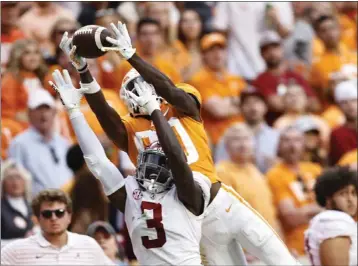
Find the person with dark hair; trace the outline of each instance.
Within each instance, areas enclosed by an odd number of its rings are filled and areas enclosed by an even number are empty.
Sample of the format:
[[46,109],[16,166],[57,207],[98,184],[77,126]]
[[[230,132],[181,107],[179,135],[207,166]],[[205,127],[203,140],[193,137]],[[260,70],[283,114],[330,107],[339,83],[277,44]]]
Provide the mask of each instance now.
[[1,265],[52,265],[56,264],[67,265],[114,265],[112,261],[106,256],[101,248],[93,238],[87,236],[69,232],[67,229],[71,221],[72,213],[72,203],[69,197],[65,193],[60,190],[54,189],[48,189],[40,192],[32,201],[32,210],[38,221],[41,231],[38,233],[28,238],[17,240],[5,246],[1,251]]
[[200,40],[203,35],[203,23],[201,18],[197,11],[193,9],[185,9],[181,14],[178,26],[178,39],[183,46],[186,52],[188,61],[181,71],[181,76],[184,81],[188,81],[196,71],[201,68],[202,64],[201,54],[200,49]]
[[[163,40],[162,31],[161,27],[158,21],[150,18],[143,18],[137,23],[136,30],[136,43],[137,51],[141,56],[143,58],[157,68],[176,82],[180,82],[180,74],[173,62],[166,60],[162,57],[162,51],[160,47]],[[119,64],[116,70],[117,79],[122,83],[125,76],[130,70],[133,67],[125,60]],[[121,88],[117,88],[118,90]]]
[[324,45],[324,53],[313,62],[311,72],[311,85],[315,90],[324,109],[325,110],[335,103],[333,102],[334,89],[339,82],[346,80],[351,79],[357,76],[357,56],[352,52],[340,41],[341,29],[339,24],[335,17],[328,15],[322,15],[314,21],[313,25],[317,35]]
[[318,178],[314,188],[317,203],[326,209],[311,220],[309,228],[305,233],[305,246],[307,255],[309,255],[312,265],[357,265],[357,196],[358,184],[357,173],[346,167],[337,167],[327,170]]

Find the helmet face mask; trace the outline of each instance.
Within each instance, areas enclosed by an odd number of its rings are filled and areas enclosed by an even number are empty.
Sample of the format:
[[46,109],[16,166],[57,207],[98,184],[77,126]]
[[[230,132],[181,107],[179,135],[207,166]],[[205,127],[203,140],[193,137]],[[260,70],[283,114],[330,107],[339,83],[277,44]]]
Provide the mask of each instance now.
[[[120,97],[125,103],[131,115],[134,117],[142,115],[147,115],[145,110],[136,103],[130,96],[128,92],[129,91],[133,93],[138,96],[138,92],[136,90],[134,86],[136,82],[143,82],[144,80],[140,74],[134,69],[131,69],[126,75],[123,80],[122,85],[120,92]],[[152,94],[155,95],[158,102],[160,105],[163,101],[162,98],[156,94],[154,87],[152,85]]]
[[143,190],[147,191],[153,194],[157,194],[165,191],[170,189],[173,184],[173,180],[171,172],[167,163],[167,159],[164,153],[161,148],[157,149],[152,149],[150,148],[142,152],[141,152],[138,158],[138,166],[136,174],[136,179],[139,184]]

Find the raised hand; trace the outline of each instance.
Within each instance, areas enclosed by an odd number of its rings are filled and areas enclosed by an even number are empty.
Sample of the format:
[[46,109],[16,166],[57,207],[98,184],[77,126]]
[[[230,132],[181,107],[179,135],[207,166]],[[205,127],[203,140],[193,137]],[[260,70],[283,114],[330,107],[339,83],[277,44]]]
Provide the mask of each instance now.
[[160,105],[158,101],[157,100],[157,95],[154,94],[154,90],[152,86],[144,81],[137,81],[134,86],[138,96],[132,92],[131,91],[127,91],[129,96],[133,101],[137,103],[145,114],[151,115],[154,110],[160,110]]
[[66,54],[73,65],[77,70],[77,71],[81,73],[87,69],[87,64],[86,59],[76,54],[76,46],[72,46],[72,38],[68,38],[68,32],[65,32],[63,36],[59,45],[60,49]]
[[120,53],[126,60],[130,59],[133,55],[135,53],[136,49],[132,47],[131,40],[126,25],[118,21],[117,28],[114,23],[110,23],[113,32],[116,38],[106,37],[107,41],[114,45],[114,47],[104,47],[103,46],[102,51],[116,51]]
[[68,112],[73,112],[74,110],[78,110],[80,107],[80,102],[83,95],[88,89],[89,88],[84,88],[76,89],[72,83],[72,81],[68,71],[67,70],[63,70],[63,74],[58,70],[56,69],[53,73],[52,75],[55,83],[51,81],[49,81],[49,83],[54,90],[58,93],[63,104],[64,105]]

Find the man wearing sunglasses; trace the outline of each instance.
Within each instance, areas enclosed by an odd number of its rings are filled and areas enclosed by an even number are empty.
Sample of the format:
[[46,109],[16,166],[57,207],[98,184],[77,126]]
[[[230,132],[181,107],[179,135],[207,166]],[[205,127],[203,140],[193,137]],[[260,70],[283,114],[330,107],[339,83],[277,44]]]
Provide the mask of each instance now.
[[90,237],[73,233],[66,231],[71,221],[72,205],[70,198],[65,193],[60,190],[54,189],[48,189],[40,192],[32,201],[32,209],[38,221],[41,232],[24,239],[17,240],[7,245],[2,249],[1,260],[1,265],[53,265],[57,264],[64,265],[115,265],[105,254],[95,240]]

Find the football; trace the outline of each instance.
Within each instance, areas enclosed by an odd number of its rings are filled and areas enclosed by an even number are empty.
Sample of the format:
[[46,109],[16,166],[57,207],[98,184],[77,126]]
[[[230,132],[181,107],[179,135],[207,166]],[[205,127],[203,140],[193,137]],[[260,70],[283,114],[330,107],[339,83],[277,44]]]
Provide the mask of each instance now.
[[113,35],[104,27],[99,26],[95,25],[89,25],[81,28],[76,31],[73,36],[72,44],[76,46],[76,53],[80,56],[86,58],[97,58],[105,54],[101,49],[103,47],[112,47],[113,45],[106,40],[107,36],[113,37]]

